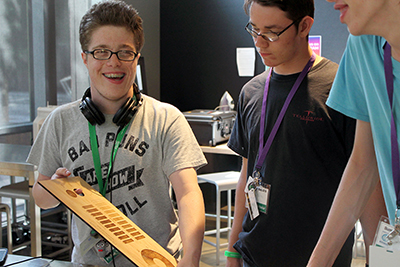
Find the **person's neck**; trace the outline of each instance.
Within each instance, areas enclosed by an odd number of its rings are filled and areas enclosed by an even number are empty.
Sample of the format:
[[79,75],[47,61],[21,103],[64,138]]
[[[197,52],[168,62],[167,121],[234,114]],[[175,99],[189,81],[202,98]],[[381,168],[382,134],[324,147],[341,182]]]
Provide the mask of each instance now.
[[98,101],[98,99],[95,103],[96,105],[103,114],[113,115],[117,113],[117,112],[123,105],[126,101],[126,99],[121,99],[117,101],[111,101],[102,99],[100,99],[104,101]]
[[102,107],[104,115],[105,114],[112,115],[116,114],[118,110],[122,107],[122,103],[121,105],[115,104],[111,104],[113,105],[107,105]]
[[398,19],[400,16],[400,6],[397,1],[394,5],[389,5],[390,11],[384,13],[384,18],[380,17],[376,19],[383,23],[379,23],[378,29],[375,29],[376,35],[382,36],[391,45],[392,51],[392,57],[400,62],[400,25]]
[[[288,75],[298,73],[300,73],[304,68],[311,57],[313,52],[311,48],[308,45],[305,49],[304,47],[304,52],[300,52],[297,57],[288,63],[286,65],[285,63],[275,67],[273,69],[275,73],[283,75]],[[317,55],[316,59],[313,65],[314,66],[318,64],[322,59],[321,57]]]
[[395,48],[397,49],[392,49],[392,57],[398,61],[400,62],[400,48]]
[[[388,42],[390,44],[391,48],[392,57],[396,60],[400,62],[400,34],[397,38],[395,37],[391,37],[385,38]],[[400,29],[399,30],[400,32]]]
[[[397,34],[398,36],[395,34],[382,34],[381,36],[390,44],[391,48],[391,53],[393,58],[400,62],[400,34]],[[397,30],[400,31],[400,28]]]

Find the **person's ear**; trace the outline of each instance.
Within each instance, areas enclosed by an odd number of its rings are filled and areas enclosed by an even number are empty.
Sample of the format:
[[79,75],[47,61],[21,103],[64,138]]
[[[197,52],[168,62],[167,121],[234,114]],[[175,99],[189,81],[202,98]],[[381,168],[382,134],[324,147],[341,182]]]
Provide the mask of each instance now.
[[87,56],[89,55],[85,54],[87,53],[81,52],[81,55],[83,62],[86,66],[86,68],[88,64],[87,61]]
[[314,22],[314,19],[309,16],[305,16],[300,22],[298,27],[298,31],[302,38],[308,36],[312,26]]

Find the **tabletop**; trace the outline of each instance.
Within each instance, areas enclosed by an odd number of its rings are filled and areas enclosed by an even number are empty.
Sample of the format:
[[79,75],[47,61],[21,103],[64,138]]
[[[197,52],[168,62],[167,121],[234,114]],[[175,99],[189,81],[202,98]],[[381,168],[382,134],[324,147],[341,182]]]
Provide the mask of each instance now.
[[222,143],[215,146],[200,146],[204,154],[205,153],[217,154],[232,155],[238,155],[238,154],[231,150],[227,145],[227,143]]
[[93,265],[90,265],[78,264],[65,261],[55,260],[38,257],[32,257],[19,255],[9,254],[5,263],[4,266],[13,265],[11,266],[26,267],[97,267]]

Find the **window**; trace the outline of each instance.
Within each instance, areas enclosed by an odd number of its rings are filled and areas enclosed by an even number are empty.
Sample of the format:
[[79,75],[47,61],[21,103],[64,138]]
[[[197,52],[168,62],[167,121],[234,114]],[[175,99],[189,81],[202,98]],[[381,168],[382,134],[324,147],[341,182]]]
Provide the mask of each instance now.
[[31,86],[31,64],[30,59],[31,57],[29,31],[29,9],[25,1],[9,1],[0,1],[0,22],[2,26],[0,29],[0,56],[0,101],[1,105],[0,116],[0,129],[4,131],[12,127],[23,128],[31,121],[29,105]]
[[25,0],[1,0],[0,5],[0,37],[0,86],[0,135],[27,132],[32,131],[32,122],[35,118],[37,108],[49,104],[58,105],[72,101],[71,82],[70,36],[69,1],[53,1],[39,0],[35,1]]

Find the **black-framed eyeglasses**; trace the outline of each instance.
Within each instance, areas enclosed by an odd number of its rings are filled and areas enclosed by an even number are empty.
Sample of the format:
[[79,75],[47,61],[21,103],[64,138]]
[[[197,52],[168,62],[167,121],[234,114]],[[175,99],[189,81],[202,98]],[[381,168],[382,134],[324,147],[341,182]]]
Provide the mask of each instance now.
[[301,19],[294,20],[291,24],[281,31],[277,33],[272,31],[267,32],[265,33],[261,33],[254,30],[252,25],[249,21],[245,27],[246,31],[254,38],[256,39],[259,36],[268,41],[273,42],[278,40],[280,35],[282,34],[298,21]]
[[120,50],[116,52],[114,52],[108,49],[95,49],[92,51],[84,51],[85,54],[92,54],[94,59],[101,60],[106,60],[110,59],[113,54],[115,54],[119,60],[124,61],[134,61],[138,55],[139,54],[135,52],[130,50]]

